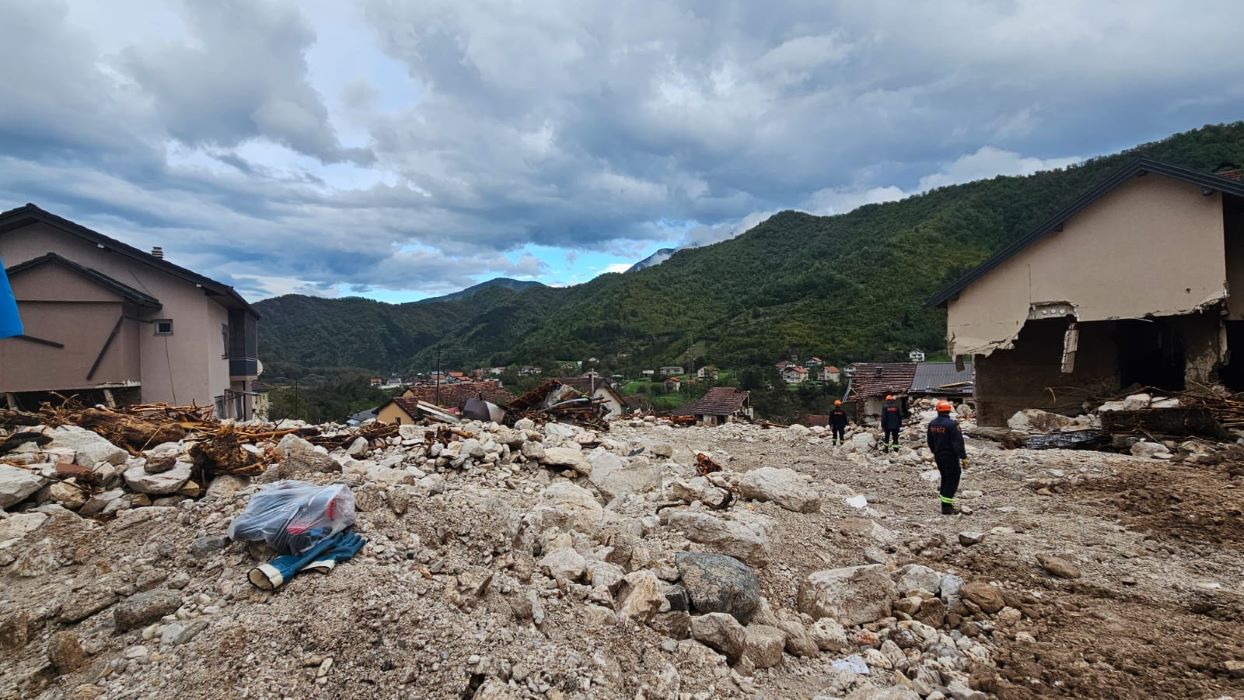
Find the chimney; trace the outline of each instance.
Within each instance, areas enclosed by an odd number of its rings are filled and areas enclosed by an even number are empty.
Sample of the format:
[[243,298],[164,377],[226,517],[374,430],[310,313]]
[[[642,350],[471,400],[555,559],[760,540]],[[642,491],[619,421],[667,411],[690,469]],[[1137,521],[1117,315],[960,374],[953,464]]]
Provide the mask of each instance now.
[[151,255],[156,258],[160,259],[164,259],[164,254],[163,250],[161,246],[154,246],[151,251]]

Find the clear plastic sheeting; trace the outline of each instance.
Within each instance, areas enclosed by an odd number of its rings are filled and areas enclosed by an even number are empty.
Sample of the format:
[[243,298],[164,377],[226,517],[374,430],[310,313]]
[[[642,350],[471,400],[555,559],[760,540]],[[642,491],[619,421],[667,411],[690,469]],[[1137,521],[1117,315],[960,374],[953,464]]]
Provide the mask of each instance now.
[[233,520],[228,530],[229,538],[236,540],[265,542],[282,554],[302,554],[317,542],[349,527],[355,522],[355,499],[350,489],[344,483],[320,487],[303,482],[286,480],[268,484],[253,496],[242,513]]

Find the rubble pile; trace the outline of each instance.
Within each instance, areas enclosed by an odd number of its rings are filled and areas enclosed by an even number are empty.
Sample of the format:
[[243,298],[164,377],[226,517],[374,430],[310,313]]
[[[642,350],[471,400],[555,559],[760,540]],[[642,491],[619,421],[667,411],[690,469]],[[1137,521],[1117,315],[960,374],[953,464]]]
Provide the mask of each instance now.
[[[463,421],[455,425],[339,426],[186,425],[177,441],[117,444],[77,425],[16,424],[0,435],[0,504],[6,512],[0,522],[0,697],[209,697],[226,685],[245,695],[303,697],[327,686],[335,696],[526,697],[802,697],[983,698],[996,691],[1002,646],[1035,638],[1044,623],[1028,582],[1008,583],[963,567],[955,552],[987,551],[1006,531],[929,532],[936,516],[909,519],[875,491],[878,477],[903,484],[931,506],[930,462],[919,424],[905,427],[900,452],[882,455],[875,430],[854,426],[844,447],[832,448],[824,427],[765,428],[747,424],[674,430],[670,422],[650,417],[615,421],[607,433],[561,423]],[[323,575],[301,575],[274,592],[251,587],[245,572],[275,554],[262,544],[230,541],[223,533],[262,485],[283,479],[345,484],[354,492],[357,531],[368,540],[359,556]],[[221,443],[255,456],[245,473],[203,469],[203,451]],[[1076,564],[1051,554],[1041,566],[1063,578]]]

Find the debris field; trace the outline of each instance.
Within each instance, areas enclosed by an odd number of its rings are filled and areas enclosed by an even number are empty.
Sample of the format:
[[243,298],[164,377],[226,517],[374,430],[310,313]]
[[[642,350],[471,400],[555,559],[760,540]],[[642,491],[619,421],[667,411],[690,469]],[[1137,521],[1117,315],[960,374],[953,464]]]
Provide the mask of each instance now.
[[[853,426],[845,446],[833,447],[824,428],[758,426],[676,427],[659,418],[615,420],[605,429],[520,419],[512,427],[472,421],[451,425],[283,426],[221,423],[174,407],[83,418],[84,412],[0,417],[0,698],[419,697],[450,698],[838,698],[1220,697],[1244,694],[1244,450],[1224,442],[1186,441],[1116,453],[1059,449],[1004,449],[1001,443],[968,435],[970,463],[960,490],[964,516],[939,516],[936,477],[919,419],[907,425],[899,452],[882,454],[874,431]],[[246,571],[276,555],[262,544],[229,541],[226,528],[263,485],[283,479],[351,487],[365,548],[327,574],[301,573],[273,592],[251,586]]]

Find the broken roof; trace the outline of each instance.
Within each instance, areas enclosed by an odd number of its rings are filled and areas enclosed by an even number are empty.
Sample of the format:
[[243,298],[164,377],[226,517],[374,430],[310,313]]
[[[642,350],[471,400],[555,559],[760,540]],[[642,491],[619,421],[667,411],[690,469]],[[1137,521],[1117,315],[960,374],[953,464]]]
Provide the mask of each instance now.
[[103,249],[112,251],[199,286],[210,296],[223,297],[222,306],[239,308],[259,319],[259,313],[232,287],[206,277],[69,220],[46,211],[31,203],[0,213],[0,235],[36,222],[42,223],[87,241]]
[[903,394],[908,393],[916,373],[916,363],[907,362],[905,363],[855,363],[849,393],[854,396],[869,397],[883,396],[887,394]]
[[153,296],[129,286],[101,272],[67,259],[54,253],[48,253],[42,256],[19,263],[8,268],[7,273],[9,277],[14,277],[26,271],[49,264],[60,266],[106,289],[139,306],[155,309],[162,308],[161,302]]
[[750,396],[749,392],[733,387],[715,387],[708,390],[703,397],[692,403],[670,412],[670,415],[701,415],[730,416],[742,410],[748,403]]
[[911,393],[944,394],[965,394],[970,395],[973,391],[974,374],[972,365],[968,363],[962,371],[957,370],[954,362],[924,362],[918,364],[910,388]]
[[1129,181],[1134,177],[1152,173],[1201,186],[1203,191],[1218,192],[1244,197],[1244,182],[1214,174],[1194,170],[1140,156],[1115,171],[1095,187],[1086,192],[1027,233],[1012,241],[978,266],[928,299],[925,306],[937,307],[946,305],[964,289],[991,270],[1029,246],[1050,234],[1060,231],[1069,219],[1095,202],[1106,194]]

